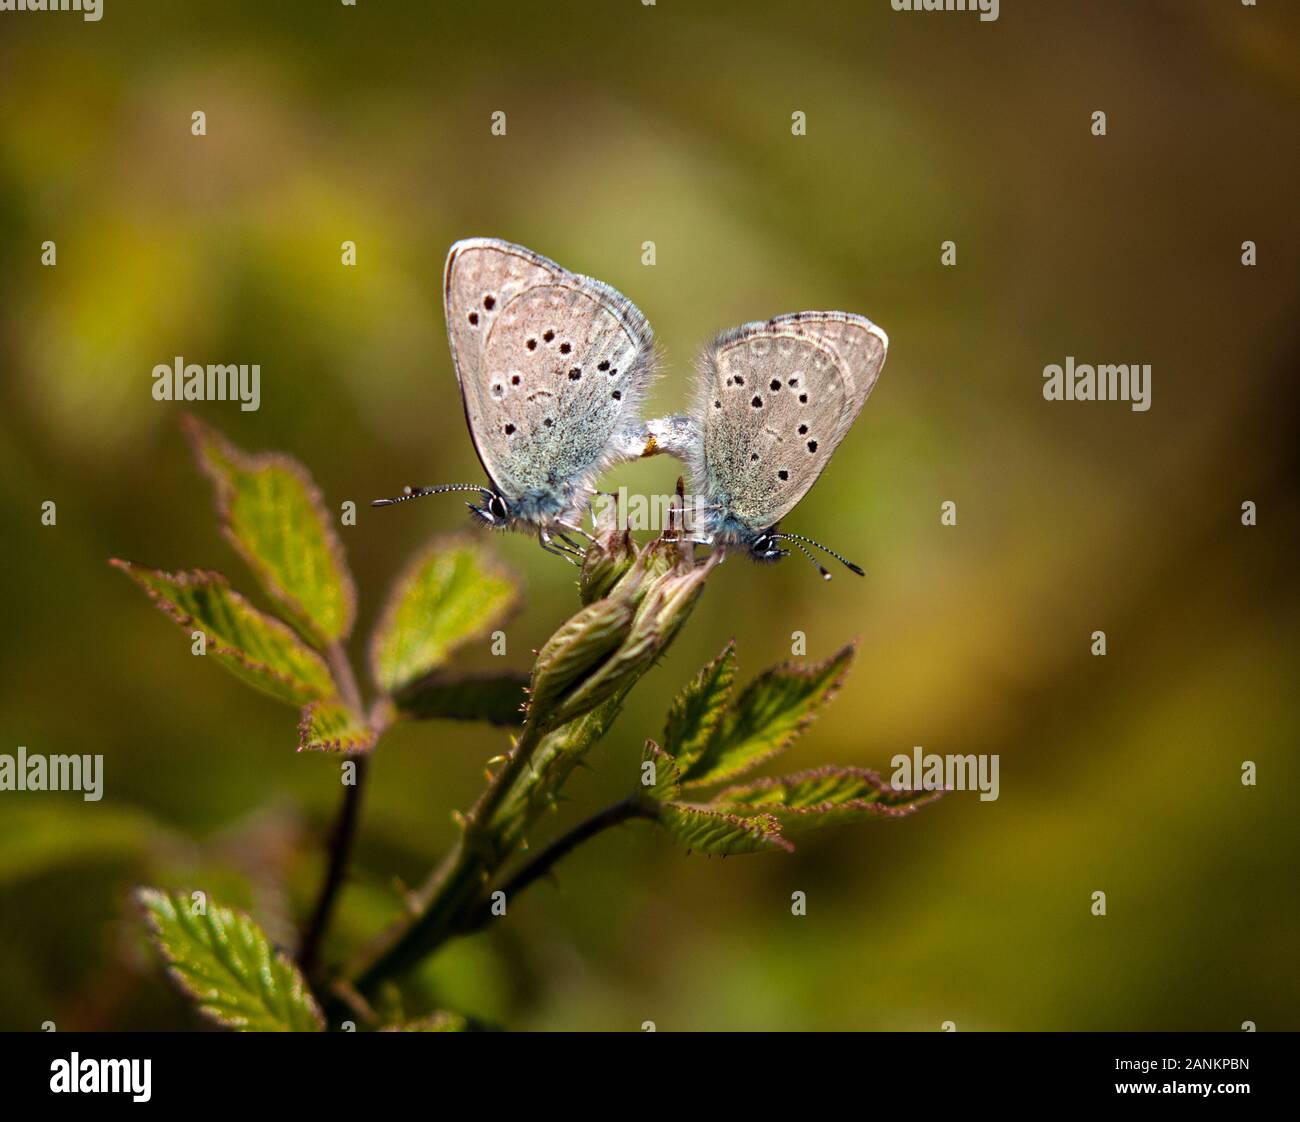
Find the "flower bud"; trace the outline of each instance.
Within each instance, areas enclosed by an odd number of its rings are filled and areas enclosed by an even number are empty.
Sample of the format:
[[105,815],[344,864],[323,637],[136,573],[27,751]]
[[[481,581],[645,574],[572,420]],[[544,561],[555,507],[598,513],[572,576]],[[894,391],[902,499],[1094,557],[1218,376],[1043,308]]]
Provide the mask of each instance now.
[[581,609],[557,630],[539,652],[533,673],[528,720],[550,725],[569,718],[558,715],[561,702],[604,664],[627,637],[637,606],[629,595],[601,598]]
[[636,560],[638,552],[628,530],[612,530],[606,533],[597,532],[595,539],[586,551],[579,580],[580,598],[584,604],[589,604],[607,595]]

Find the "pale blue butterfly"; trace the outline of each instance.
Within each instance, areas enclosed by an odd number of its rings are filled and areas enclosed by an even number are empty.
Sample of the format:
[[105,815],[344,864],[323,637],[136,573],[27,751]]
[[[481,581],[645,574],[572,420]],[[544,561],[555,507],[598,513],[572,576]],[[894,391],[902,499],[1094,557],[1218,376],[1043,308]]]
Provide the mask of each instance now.
[[884,364],[888,346],[887,334],[864,317],[842,312],[801,312],[743,325],[720,334],[706,349],[701,360],[694,413],[650,422],[648,428],[660,449],[675,455],[688,465],[703,524],[694,528],[701,545],[741,545],[755,560],[772,561],[788,556],[787,542],[807,555],[826,580],[831,575],[804,545],[817,546],[862,576],[863,569],[812,539],[780,531],[779,525],[813,485],[867,401]]
[[589,504],[597,477],[612,465],[643,453],[647,433],[638,411],[654,367],[653,335],[646,319],[630,301],[603,282],[572,273],[529,249],[496,239],[475,238],[452,245],[444,272],[444,308],[453,363],[474,448],[489,478],[489,486],[457,484],[411,489],[397,498],[377,500],[373,505],[389,505],[425,495],[459,491],[479,491],[483,505],[467,504],[473,515],[487,525],[536,533],[544,549],[574,559],[581,550],[564,532],[584,533],[576,521]]

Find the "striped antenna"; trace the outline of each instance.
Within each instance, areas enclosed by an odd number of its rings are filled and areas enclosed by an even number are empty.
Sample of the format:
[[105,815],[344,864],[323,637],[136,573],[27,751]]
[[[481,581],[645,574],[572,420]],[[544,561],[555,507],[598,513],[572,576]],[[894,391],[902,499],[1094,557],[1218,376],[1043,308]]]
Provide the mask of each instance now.
[[493,493],[480,485],[464,484],[452,484],[432,487],[414,488],[407,486],[402,495],[390,498],[377,499],[371,502],[372,507],[380,507],[394,505],[424,496],[454,492],[474,491],[488,497]]

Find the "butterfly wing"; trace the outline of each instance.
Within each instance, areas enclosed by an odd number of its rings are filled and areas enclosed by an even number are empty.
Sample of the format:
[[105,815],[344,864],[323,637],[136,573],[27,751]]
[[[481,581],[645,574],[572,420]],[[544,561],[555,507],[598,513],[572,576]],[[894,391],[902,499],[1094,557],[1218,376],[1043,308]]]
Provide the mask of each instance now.
[[653,337],[646,319],[632,303],[606,284],[572,273],[525,248],[492,238],[456,242],[449,254],[445,271],[444,304],[453,359],[471,435],[481,462],[496,488],[526,515],[559,514],[573,506],[579,492],[615,459],[621,436],[640,427],[639,407],[653,370]]
[[814,484],[862,408],[882,369],[888,345],[887,335],[864,317],[837,312],[803,312],[745,325],[721,334],[706,350],[702,363],[699,462],[694,465],[695,488],[723,510],[720,525],[724,534],[740,529],[755,532],[771,527],[787,515]]

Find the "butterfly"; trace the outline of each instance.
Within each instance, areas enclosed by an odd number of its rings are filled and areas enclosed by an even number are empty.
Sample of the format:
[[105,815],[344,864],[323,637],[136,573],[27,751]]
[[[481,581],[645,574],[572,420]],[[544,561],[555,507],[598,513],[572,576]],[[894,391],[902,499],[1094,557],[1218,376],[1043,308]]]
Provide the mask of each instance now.
[[706,348],[700,361],[697,401],[692,415],[659,419],[647,425],[659,448],[676,455],[688,465],[697,508],[694,530],[700,544],[743,547],[754,560],[773,561],[789,555],[788,543],[802,551],[828,581],[831,575],[806,546],[822,549],[861,576],[862,568],[810,538],[780,531],[779,525],[813,486],[863,407],[882,370],[888,346],[887,334],[866,318],[848,313],[807,311],[742,325],[722,333]]
[[535,532],[544,550],[574,559],[582,553],[565,531],[586,535],[577,522],[593,495],[596,477],[616,463],[642,455],[648,438],[638,410],[654,371],[653,333],[645,317],[626,297],[601,281],[575,274],[522,246],[489,237],[455,242],[445,264],[443,293],[449,343],[470,436],[490,484],[451,484],[413,489],[371,505],[391,505],[427,495],[459,491],[479,491],[481,504],[466,503],[474,517],[489,526]]

